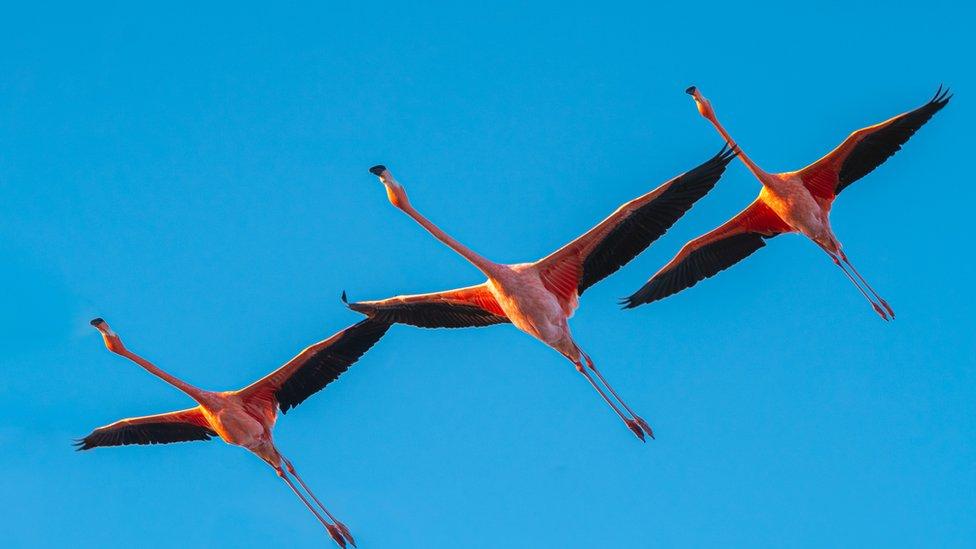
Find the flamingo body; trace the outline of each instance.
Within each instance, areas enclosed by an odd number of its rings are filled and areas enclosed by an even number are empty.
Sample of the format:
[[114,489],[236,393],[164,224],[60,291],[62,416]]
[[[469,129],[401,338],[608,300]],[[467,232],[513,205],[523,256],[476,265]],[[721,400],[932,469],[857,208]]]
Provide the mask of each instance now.
[[[571,361],[638,438],[654,437],[650,427],[624,403],[572,337],[568,323],[579,303],[579,297],[587,288],[618,270],[658,238],[715,185],[735,153],[724,147],[715,157],[690,171],[666,182],[656,189],[625,204],[588,232],[546,257],[532,263],[500,264],[485,259],[450,236],[418,212],[409,201],[404,188],[383,165],[369,169],[384,185],[389,201],[487,276],[487,281],[479,285],[427,294],[397,296],[383,300],[348,303],[349,307],[374,319],[429,328],[453,328],[508,323],[546,344]],[[604,392],[604,386],[616,402]]]
[[[109,350],[131,360],[188,395],[198,403],[196,407],[175,412],[124,419],[97,429],[77,442],[78,450],[88,450],[96,447],[135,444],[157,444],[211,439],[215,435],[226,443],[247,449],[270,465],[322,524],[336,543],[342,547],[355,543],[347,527],[336,519],[315,496],[295,470],[291,462],[280,453],[274,443],[272,431],[277,419],[279,409],[284,413],[336,379],[382,337],[389,327],[388,322],[365,320],[305,349],[286,364],[254,383],[240,390],[216,392],[199,389],[162,370],[147,360],[129,351],[104,320],[96,319],[91,322],[101,334]],[[331,521],[324,519],[288,476],[292,476]]]
[[[224,393],[210,402],[200,405],[203,414],[212,428],[224,442],[253,450],[272,444],[272,430],[277,418],[277,409],[263,409],[262,403],[250,403],[243,400],[234,392]],[[280,460],[271,458],[271,464],[279,464]]]
[[805,235],[818,243],[835,242],[829,220],[829,209],[824,207],[802,184],[798,177],[787,174],[772,174],[765,180],[758,199],[768,206],[778,217],[795,231]]
[[735,264],[764,246],[765,241],[780,234],[795,232],[804,235],[825,251],[883,320],[894,319],[894,311],[852,265],[830,225],[830,211],[837,195],[855,181],[871,172],[894,154],[936,113],[947,105],[952,96],[941,87],[927,104],[877,124],[855,131],[835,149],[809,166],[793,172],[767,173],[752,161],[738,146],[716,117],[710,102],[693,86],[686,91],[694,97],[698,110],[739,153],[738,157],[763,185],[758,198],[744,210],[723,225],[689,242],[639,290],[622,302],[628,309],[673,295]]
[[578,297],[574,294],[572,299],[562,300],[545,286],[535,265],[524,264],[502,265],[487,283],[489,290],[510,322],[517,328],[534,337],[565,355],[572,354],[572,343],[567,321],[572,315],[578,305]]

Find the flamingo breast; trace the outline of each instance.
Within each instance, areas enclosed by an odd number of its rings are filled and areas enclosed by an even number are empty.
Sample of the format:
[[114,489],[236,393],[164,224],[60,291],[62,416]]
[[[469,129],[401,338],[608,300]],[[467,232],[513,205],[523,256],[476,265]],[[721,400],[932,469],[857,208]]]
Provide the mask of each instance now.
[[764,202],[783,220],[798,231],[812,239],[817,240],[829,234],[830,230],[827,211],[805,187],[799,177],[777,177],[775,181],[764,185],[760,195]]
[[567,315],[557,297],[545,287],[535,267],[530,264],[508,266],[489,281],[489,288],[504,312],[516,327],[551,346],[560,343],[568,334]]
[[215,430],[222,439],[229,444],[251,448],[259,446],[268,439],[268,430],[263,423],[247,412],[244,406],[235,402],[222,406],[219,410],[210,411],[207,416]]

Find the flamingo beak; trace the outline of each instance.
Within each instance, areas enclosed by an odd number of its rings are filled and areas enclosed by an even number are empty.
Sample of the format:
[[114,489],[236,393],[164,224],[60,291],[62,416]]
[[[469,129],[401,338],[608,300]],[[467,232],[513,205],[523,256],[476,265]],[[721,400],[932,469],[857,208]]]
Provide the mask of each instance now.
[[391,189],[399,189],[403,187],[396,180],[388,169],[388,168],[383,165],[376,165],[369,169],[370,173],[378,177],[384,185]]
[[378,177],[383,184],[389,186],[397,187],[399,186],[389,171],[383,164],[373,166],[369,170],[370,173]]
[[701,93],[697,86],[689,86],[684,92],[691,95],[696,102],[704,101],[704,97]]
[[104,319],[99,317],[90,321],[90,324],[94,327],[101,333],[105,336],[111,337],[116,336],[115,332],[112,330]]
[[690,86],[684,91],[688,94],[691,95],[700,114],[705,118],[709,118],[713,115],[709,101],[705,98],[696,86]]
[[389,201],[396,207],[401,208],[408,204],[403,188],[384,165],[376,165],[369,169],[370,173],[378,177],[380,181],[385,187]]

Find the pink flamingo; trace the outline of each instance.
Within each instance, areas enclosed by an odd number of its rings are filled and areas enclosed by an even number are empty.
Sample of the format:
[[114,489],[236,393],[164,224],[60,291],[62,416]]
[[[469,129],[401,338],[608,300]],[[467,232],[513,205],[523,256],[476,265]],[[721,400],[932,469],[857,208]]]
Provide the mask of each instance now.
[[638,291],[623,301],[625,308],[631,308],[670,296],[733,265],[764,246],[765,240],[784,233],[799,232],[822,248],[884,320],[893,319],[895,315],[888,303],[875,291],[852,265],[831,228],[829,216],[834,199],[844,189],[879,166],[900,149],[916,131],[949,102],[952,96],[940,87],[933,98],[923,106],[875,125],[855,131],[840,145],[821,159],[798,171],[770,174],[757,166],[738,146],[717,119],[710,103],[695,86],[686,90],[694,99],[700,114],[714,125],[723,138],[739,152],[739,158],[763,185],[758,198],[732,219],[710,232],[687,243],[672,260],[659,271]]
[[[217,435],[226,443],[243,447],[267,462],[323,525],[336,543],[343,548],[355,542],[347,527],[330,513],[299,476],[291,462],[280,453],[273,442],[272,431],[279,408],[283,414],[336,379],[382,337],[389,327],[388,323],[367,319],[305,349],[284,365],[263,378],[240,390],[219,392],[205,391],[175,377],[127,349],[119,337],[103,319],[97,318],[90,322],[101,334],[109,350],[132,361],[184,393],[198,403],[194,408],[154,415],[124,419],[97,429],[76,443],[79,451],[97,447],[136,444],[157,444],[210,439]],[[332,522],[323,517],[289,478],[290,474]]]
[[[665,183],[653,191],[627,203],[591,230],[547,257],[532,263],[506,265],[490,261],[461,244],[419,213],[409,201],[403,187],[383,165],[369,169],[384,184],[390,202],[415,220],[436,238],[466,259],[488,278],[486,282],[475,286],[421,295],[400,296],[378,301],[367,301],[349,304],[350,308],[382,321],[403,323],[426,328],[482,326],[509,322],[557,351],[568,359],[640,440],[653,435],[650,426],[623,401],[573,339],[567,322],[578,305],[578,298],[587,288],[613,273],[649,246],[714,186],[735,154],[724,147],[719,154],[696,168]],[[602,389],[604,385],[613,399]]]

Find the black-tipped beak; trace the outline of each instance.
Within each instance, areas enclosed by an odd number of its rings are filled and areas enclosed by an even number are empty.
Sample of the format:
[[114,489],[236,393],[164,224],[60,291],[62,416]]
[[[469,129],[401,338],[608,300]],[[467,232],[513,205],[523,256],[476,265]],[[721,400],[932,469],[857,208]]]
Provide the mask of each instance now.
[[369,172],[377,176],[381,176],[384,171],[386,171],[386,167],[383,165],[375,165],[369,169]]
[[694,95],[695,94],[697,90],[696,86],[689,86],[685,91],[686,93],[690,95]]
[[90,321],[90,324],[97,327],[99,325],[105,323],[105,322],[102,318],[98,317]]

